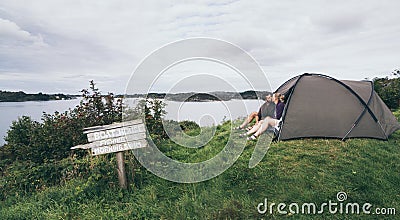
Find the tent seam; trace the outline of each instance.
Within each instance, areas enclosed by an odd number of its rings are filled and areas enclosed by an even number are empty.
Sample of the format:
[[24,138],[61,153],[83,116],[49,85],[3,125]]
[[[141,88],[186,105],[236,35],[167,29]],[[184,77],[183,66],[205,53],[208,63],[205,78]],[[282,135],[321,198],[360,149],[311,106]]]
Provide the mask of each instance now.
[[[282,123],[281,127],[279,131],[277,140],[279,141],[285,124],[286,113],[289,107],[291,98],[292,98],[292,94],[293,94],[295,89],[296,89],[298,83],[301,79],[302,78],[307,75],[311,75],[309,73],[305,73],[301,75],[300,75],[294,85],[292,86],[291,90],[289,97],[285,106],[284,112],[282,116]],[[292,79],[288,80],[289,81],[295,78],[294,76]],[[278,91],[277,89],[275,92]]]

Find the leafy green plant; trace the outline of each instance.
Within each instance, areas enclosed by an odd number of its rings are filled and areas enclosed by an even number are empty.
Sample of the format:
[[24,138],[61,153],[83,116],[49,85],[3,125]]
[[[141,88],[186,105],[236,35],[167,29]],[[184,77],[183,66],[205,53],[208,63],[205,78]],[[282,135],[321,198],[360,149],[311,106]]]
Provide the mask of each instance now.
[[[8,131],[5,139],[7,144],[0,148],[1,186],[1,193],[4,197],[13,192],[20,192],[27,193],[60,183],[66,178],[73,178],[64,175],[66,169],[70,169],[69,173],[74,173],[77,175],[89,174],[88,176],[97,180],[99,176],[107,176],[111,169],[95,171],[96,166],[88,166],[96,161],[95,157],[86,161],[86,165],[92,169],[91,174],[74,165],[74,163],[66,158],[85,158],[87,154],[83,151],[73,151],[69,149],[76,145],[88,143],[82,128],[99,125],[109,124],[122,120],[122,100],[115,98],[113,94],[102,95],[100,91],[96,87],[94,82],[90,80],[90,89],[82,89],[82,99],[79,105],[72,109],[63,113],[56,112],[53,114],[44,113],[41,122],[33,121],[30,117],[24,116],[13,122]],[[105,162],[111,160],[107,155],[100,158],[106,158]]]
[[379,95],[388,107],[392,109],[395,109],[400,107],[400,71],[399,69],[392,71],[392,74],[393,78],[386,77],[384,78],[375,78],[373,79],[374,83],[374,88],[375,90]]
[[199,125],[195,122],[186,120],[184,121],[179,122],[180,127],[183,131],[189,135],[196,136],[196,135],[200,134],[201,129]]
[[145,100],[144,111],[145,123],[147,127],[147,129],[150,135],[154,138],[164,139],[168,138],[168,136],[164,129],[162,119],[163,121],[163,117],[166,113],[165,108],[166,104],[161,100],[157,99],[149,100],[151,99],[147,99]]

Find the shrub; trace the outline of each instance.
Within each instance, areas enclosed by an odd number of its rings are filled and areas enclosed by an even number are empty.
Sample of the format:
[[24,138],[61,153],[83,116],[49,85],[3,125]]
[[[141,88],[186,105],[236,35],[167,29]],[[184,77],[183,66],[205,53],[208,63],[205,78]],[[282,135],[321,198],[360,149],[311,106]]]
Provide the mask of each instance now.
[[180,128],[186,133],[188,133],[190,130],[192,133],[188,135],[196,135],[200,134],[201,130],[200,126],[195,122],[193,121],[186,120],[184,121],[179,122]]
[[373,79],[374,83],[374,88],[375,90],[379,95],[388,107],[392,109],[395,109],[400,107],[400,70],[397,69],[392,72],[392,74],[394,78],[389,79],[389,77],[381,78],[375,78]]
[[164,129],[162,120],[164,115],[166,114],[165,108],[166,104],[160,100],[159,99],[149,100],[151,99],[147,99],[145,100],[144,111],[145,123],[147,127],[147,129],[152,138],[161,139],[166,139],[169,137],[168,136]]
[[[92,126],[108,124],[122,120],[122,99],[116,99],[112,93],[103,96],[96,87],[94,82],[90,80],[90,90],[82,89],[82,99],[79,105],[72,109],[63,113],[56,112],[52,114],[43,113],[42,122],[33,121],[30,117],[24,116],[13,122],[7,133],[6,140],[7,144],[0,149],[1,180],[0,184],[2,191],[3,199],[7,193],[15,192],[26,193],[60,183],[66,176],[62,172],[68,168],[74,167],[74,163],[67,159],[69,158],[84,159],[87,153],[83,151],[71,151],[70,148],[77,145],[87,143],[86,135],[83,134],[83,128]],[[97,159],[91,159],[86,163],[93,163]],[[110,170],[106,170],[99,173],[106,174]],[[90,164],[84,164],[94,168]],[[110,158],[105,155],[104,158]]]

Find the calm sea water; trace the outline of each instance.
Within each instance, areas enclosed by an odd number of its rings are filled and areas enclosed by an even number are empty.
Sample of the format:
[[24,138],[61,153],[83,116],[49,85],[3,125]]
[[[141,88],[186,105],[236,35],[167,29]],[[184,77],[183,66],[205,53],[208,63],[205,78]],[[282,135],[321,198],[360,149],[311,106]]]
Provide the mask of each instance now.
[[[219,124],[224,120],[234,119],[245,116],[252,111],[257,111],[262,102],[258,100],[230,100],[232,101],[218,102],[177,102],[167,101],[166,111],[167,111],[166,119],[179,120],[177,121],[187,120],[191,120],[196,122],[202,126],[207,126]],[[21,102],[0,102],[0,146],[5,144],[4,137],[12,122],[23,116],[30,116],[33,120],[40,121],[43,114],[43,112],[50,113],[54,113],[55,111],[62,112],[74,107],[79,104],[80,99],[75,99],[73,100],[39,101]]]
[[4,137],[12,122],[23,116],[30,116],[33,120],[40,121],[43,114],[43,112],[50,113],[54,113],[55,111],[62,112],[74,107],[80,103],[80,99],[74,99],[72,100],[65,100],[43,101],[39,101],[17,102],[0,102],[0,146],[5,144]]

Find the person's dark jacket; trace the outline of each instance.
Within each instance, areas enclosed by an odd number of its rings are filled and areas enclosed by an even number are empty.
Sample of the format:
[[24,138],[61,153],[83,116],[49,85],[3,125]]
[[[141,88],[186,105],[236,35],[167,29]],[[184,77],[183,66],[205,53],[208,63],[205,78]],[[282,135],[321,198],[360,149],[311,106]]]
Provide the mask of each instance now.
[[275,103],[271,102],[265,102],[260,108],[258,112],[258,116],[259,120],[263,120],[264,119],[268,116],[274,118],[275,116],[275,107],[276,107]]
[[279,101],[276,105],[276,119],[277,119],[279,120],[282,116],[285,105],[284,103]]

